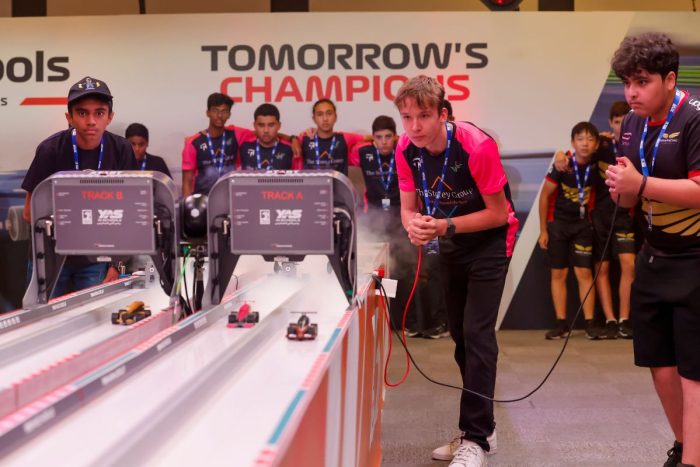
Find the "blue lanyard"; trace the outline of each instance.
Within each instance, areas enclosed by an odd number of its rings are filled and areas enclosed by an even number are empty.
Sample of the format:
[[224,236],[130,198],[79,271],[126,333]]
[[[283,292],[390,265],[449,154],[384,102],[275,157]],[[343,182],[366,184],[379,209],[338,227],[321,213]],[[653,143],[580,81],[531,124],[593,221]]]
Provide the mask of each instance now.
[[226,131],[224,130],[221,138],[221,143],[220,158],[218,164],[217,161],[216,154],[214,149],[210,135],[209,131],[207,128],[206,133],[208,147],[211,154],[212,160],[213,165],[217,168],[219,175],[222,172],[224,164],[225,155],[226,135]]
[[658,135],[653,148],[651,163],[651,170],[648,168],[645,157],[644,143],[648,132],[648,125],[650,117],[646,118],[640,141],[640,146],[639,150],[640,160],[643,175],[648,177],[653,173],[655,165],[655,161],[660,142],[662,139],[671,121],[680,101],[682,94],[680,90],[676,89],[674,99],[664,123]]
[[[320,154],[318,134],[314,134],[315,141],[315,160],[316,168],[320,170]],[[334,149],[336,141],[336,135],[334,134],[332,138],[330,147],[328,153],[329,159],[331,159]]]
[[[651,170],[648,168],[645,157],[644,143],[648,132],[648,125],[650,117],[646,118],[640,141],[639,155],[643,175],[647,177],[654,171],[656,155],[661,141],[672,119],[680,101],[682,94],[680,90],[676,89],[673,102],[670,108],[665,121],[657,137],[652,151]],[[647,213],[648,229],[652,231],[652,223],[653,217],[651,201],[649,201],[648,204]]]
[[385,194],[388,195],[395,164],[395,154],[394,150],[392,150],[389,167],[386,178],[384,174],[382,161],[381,156],[379,149],[376,149],[376,153],[379,169],[380,180],[384,188]]
[[442,172],[438,185],[434,202],[431,206],[428,194],[428,188],[424,164],[424,151],[420,150],[420,167],[422,180],[424,203],[426,210],[428,216],[433,216],[438,207],[442,192],[444,183],[444,179],[446,172],[451,144],[452,129],[446,122],[445,124],[447,135],[447,142],[444,157]]
[[585,204],[585,186],[588,180],[590,172],[591,163],[587,164],[583,181],[583,185],[580,180],[579,169],[578,164],[576,160],[576,154],[573,152],[572,159],[574,166],[574,170],[578,191],[579,203],[582,208]]
[[141,171],[144,171],[146,167],[147,155],[145,154],[141,164]]
[[[262,167],[261,154],[259,140],[256,139],[256,150],[257,168],[262,171]],[[268,159],[268,163],[267,170],[271,170],[273,167],[273,160],[277,150],[279,140],[277,140],[272,150],[270,158]]]
[[[78,149],[76,135],[76,131],[74,128],[72,131],[72,143],[74,160],[75,170],[80,171],[80,166]],[[100,143],[100,150],[99,154],[97,170],[100,170],[102,165],[104,144],[104,137],[102,136]]]

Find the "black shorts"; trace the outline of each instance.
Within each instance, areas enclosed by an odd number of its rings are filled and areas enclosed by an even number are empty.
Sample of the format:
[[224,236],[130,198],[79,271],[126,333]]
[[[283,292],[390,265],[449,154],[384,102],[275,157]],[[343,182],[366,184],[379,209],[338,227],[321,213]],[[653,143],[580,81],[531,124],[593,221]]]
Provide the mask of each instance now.
[[700,281],[697,276],[700,269],[700,255],[685,255],[661,256],[653,254],[645,244],[636,258],[635,280],[632,286],[631,301],[631,316],[634,332],[634,346],[635,364],[644,367],[656,367],[677,366],[679,374],[688,379],[700,381]]
[[[617,213],[609,246],[602,260],[607,261],[617,257],[620,254],[634,254],[636,251],[633,221],[628,209],[619,208]],[[591,216],[594,233],[594,259],[599,262],[610,230],[613,210],[605,210],[593,210]]]
[[548,252],[550,259],[550,266],[555,269],[568,268],[570,264],[575,267],[592,268],[593,233],[591,224],[585,219],[578,219],[566,220],[554,219],[548,226],[549,241],[548,246]]

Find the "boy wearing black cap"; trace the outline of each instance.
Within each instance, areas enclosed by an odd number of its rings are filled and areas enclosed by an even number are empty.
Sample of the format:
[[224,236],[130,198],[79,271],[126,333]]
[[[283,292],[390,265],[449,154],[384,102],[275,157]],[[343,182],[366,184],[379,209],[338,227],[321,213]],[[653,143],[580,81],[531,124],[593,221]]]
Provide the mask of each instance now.
[[[90,77],[85,77],[71,87],[68,96],[68,111],[65,115],[69,125],[69,129],[58,132],[41,142],[37,148],[35,156],[25,176],[22,187],[27,193],[25,202],[24,217],[27,222],[31,222],[31,198],[33,190],[44,180],[53,174],[61,171],[80,170],[136,170],[136,163],[132,148],[126,139],[105,130],[114,117],[112,96],[107,85],[101,80]],[[119,276],[114,266],[107,268],[107,263],[90,263],[86,257],[68,257],[55,286],[53,297],[63,294],[69,278],[77,290],[115,279]]]
[[127,128],[124,135],[131,145],[136,159],[137,165],[140,170],[159,171],[172,178],[171,174],[163,158],[147,153],[147,149],[149,144],[149,132],[145,125],[138,123],[132,123]]

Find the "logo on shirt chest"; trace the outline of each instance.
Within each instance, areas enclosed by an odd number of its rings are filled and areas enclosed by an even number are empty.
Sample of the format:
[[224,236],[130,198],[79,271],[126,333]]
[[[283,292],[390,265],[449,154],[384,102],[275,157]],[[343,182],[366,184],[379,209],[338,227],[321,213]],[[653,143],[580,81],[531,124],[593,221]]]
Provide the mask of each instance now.
[[662,144],[677,143],[681,132],[679,130],[678,132],[666,133],[664,133],[662,138],[660,142]]
[[255,157],[255,150],[251,148],[247,151],[248,156],[252,158],[253,157]]
[[369,162],[373,162],[374,158],[374,155],[370,153],[368,153],[365,155],[365,159]]
[[626,147],[630,146],[632,137],[632,133],[630,132],[626,132],[621,135],[620,141],[621,145],[621,146]]

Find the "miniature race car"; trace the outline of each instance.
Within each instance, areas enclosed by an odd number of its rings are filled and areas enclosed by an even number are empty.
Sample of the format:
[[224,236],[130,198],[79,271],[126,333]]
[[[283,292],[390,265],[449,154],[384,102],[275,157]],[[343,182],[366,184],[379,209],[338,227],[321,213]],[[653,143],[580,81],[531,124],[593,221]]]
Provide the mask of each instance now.
[[298,312],[302,314],[296,323],[290,323],[287,329],[286,337],[291,340],[297,340],[301,341],[306,340],[314,340],[318,334],[318,325],[315,323],[311,323],[309,318],[306,312]]
[[251,307],[248,303],[244,303],[238,311],[233,311],[229,314],[227,327],[232,328],[248,328],[252,327],[259,322],[259,312],[251,311]]
[[151,312],[142,301],[134,301],[126,309],[120,309],[117,313],[112,313],[111,318],[112,324],[130,325],[141,320],[151,316]]

